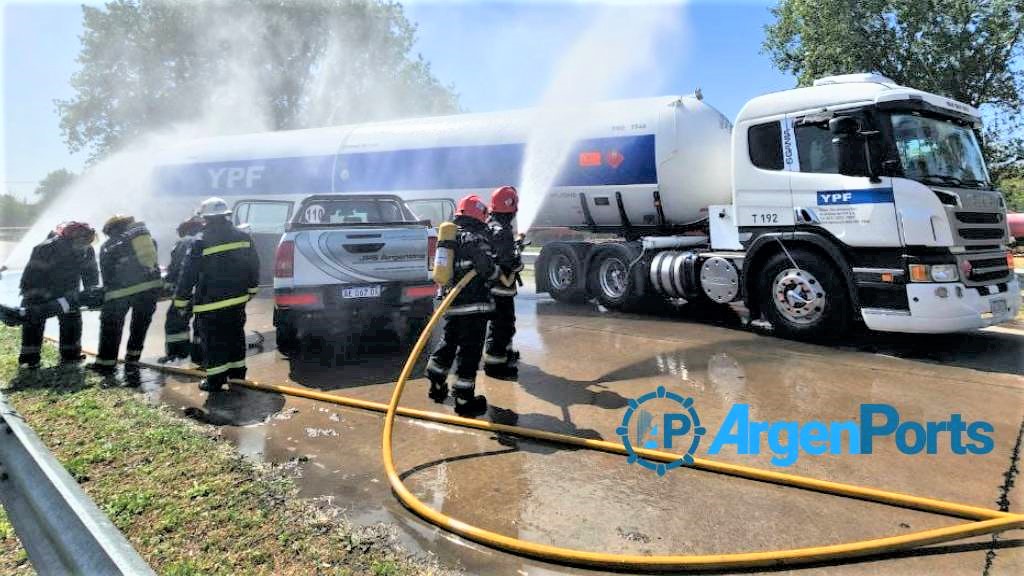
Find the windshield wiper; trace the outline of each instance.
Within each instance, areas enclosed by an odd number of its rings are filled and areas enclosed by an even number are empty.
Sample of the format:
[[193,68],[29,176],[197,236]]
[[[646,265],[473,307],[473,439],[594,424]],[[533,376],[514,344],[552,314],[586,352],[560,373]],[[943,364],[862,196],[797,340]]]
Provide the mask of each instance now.
[[962,187],[964,183],[961,179],[952,176],[932,174],[926,174],[919,177],[922,182],[933,184],[944,184],[958,187]]
[[991,190],[993,185],[988,181],[978,179],[970,178],[965,178],[962,182],[966,185],[974,185],[980,189]]

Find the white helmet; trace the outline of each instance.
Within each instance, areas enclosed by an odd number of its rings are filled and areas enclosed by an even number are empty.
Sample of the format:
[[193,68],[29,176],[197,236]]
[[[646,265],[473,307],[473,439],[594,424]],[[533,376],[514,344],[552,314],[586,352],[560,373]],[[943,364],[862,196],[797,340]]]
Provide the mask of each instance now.
[[218,197],[211,197],[202,202],[196,214],[202,217],[226,216],[232,214],[232,212],[228,207],[227,203],[222,199]]

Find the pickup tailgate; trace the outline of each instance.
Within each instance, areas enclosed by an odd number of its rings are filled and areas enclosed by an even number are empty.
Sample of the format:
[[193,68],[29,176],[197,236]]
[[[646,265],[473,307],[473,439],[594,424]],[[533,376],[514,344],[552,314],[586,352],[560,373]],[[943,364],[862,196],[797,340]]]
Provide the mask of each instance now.
[[332,228],[298,230],[287,234],[294,243],[294,271],[291,285],[295,288],[339,284],[368,285],[398,282],[403,283],[421,283],[430,281],[428,266],[428,239],[431,229],[419,224],[403,226]]

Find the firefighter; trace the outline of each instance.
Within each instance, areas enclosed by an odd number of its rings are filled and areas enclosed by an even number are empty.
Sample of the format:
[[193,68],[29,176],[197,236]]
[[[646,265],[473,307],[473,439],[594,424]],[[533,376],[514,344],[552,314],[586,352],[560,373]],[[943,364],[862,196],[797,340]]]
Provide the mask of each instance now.
[[[70,293],[77,292],[81,287],[90,288],[100,284],[95,252],[92,247],[96,234],[94,229],[85,223],[71,221],[61,224],[40,244],[34,247],[21,279],[22,307],[29,308],[57,300]],[[70,306],[57,315],[60,327],[59,345],[61,361],[65,363],[76,363],[82,360],[81,347],[82,320],[78,308]],[[22,346],[18,361],[21,368],[33,369],[38,367],[46,319],[35,316],[22,323]]]
[[513,222],[518,208],[518,194],[513,186],[503,186],[492,192],[489,222],[490,243],[494,251],[496,263],[500,270],[499,276],[490,289],[496,307],[491,317],[485,348],[484,367],[486,375],[500,379],[515,379],[518,375],[517,366],[519,355],[512,347],[512,340],[516,330],[516,321],[514,299],[517,293],[517,285],[523,266],[521,259],[521,240],[516,238]]
[[[192,347],[190,330],[191,316],[191,311],[188,307],[182,308],[171,305],[167,311],[165,323],[165,356],[159,359],[160,364],[180,359],[185,359],[190,356]],[[179,279],[188,250],[203,227],[203,219],[198,216],[194,216],[178,225],[177,230],[179,239],[172,250],[170,263],[164,278],[164,287],[166,292],[173,296]]]
[[249,235],[235,227],[230,220],[231,212],[224,200],[214,197],[202,202],[198,214],[204,219],[204,228],[195,238],[188,250],[176,288],[173,305],[180,309],[190,308],[195,317],[195,344],[199,348],[200,362],[207,376],[200,384],[200,390],[215,392],[220,390],[229,378],[243,379],[246,373],[245,362],[246,343],[244,328],[246,319],[245,304],[258,292],[259,272],[258,257]]
[[127,367],[135,369],[140,359],[146,335],[156,309],[162,286],[157,257],[157,245],[143,222],[138,222],[131,216],[118,214],[108,219],[103,228],[103,232],[107,237],[100,250],[100,271],[106,293],[100,316],[100,334],[98,355],[89,368],[102,373],[111,373],[116,366],[126,317],[131,310],[131,319],[125,361]]
[[487,408],[486,397],[475,394],[475,377],[481,359],[488,318],[494,309],[489,285],[497,276],[500,270],[494,264],[490,255],[489,235],[486,223],[488,207],[475,195],[469,195],[459,201],[455,221],[458,230],[452,246],[444,246],[453,250],[452,264],[453,268],[449,287],[455,285],[472,269],[478,274],[460,293],[446,312],[443,339],[430,358],[426,368],[426,375],[430,382],[430,399],[442,404],[448,396],[447,378],[454,362],[456,377],[453,393],[456,413],[465,416],[476,416],[484,413]]

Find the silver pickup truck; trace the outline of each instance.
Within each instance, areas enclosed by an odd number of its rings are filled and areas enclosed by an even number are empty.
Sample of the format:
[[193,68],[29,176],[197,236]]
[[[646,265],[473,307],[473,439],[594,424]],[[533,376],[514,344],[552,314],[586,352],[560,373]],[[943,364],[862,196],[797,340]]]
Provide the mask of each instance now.
[[279,243],[276,253],[274,275],[275,310],[274,315],[278,348],[285,356],[298,353],[305,338],[312,335],[342,345],[347,357],[356,349],[360,336],[372,330],[392,329],[405,341],[415,338],[433,311],[433,300],[436,290],[430,276],[437,236],[429,222],[419,220],[399,197],[391,195],[347,195],[331,194],[310,196],[301,202]]

